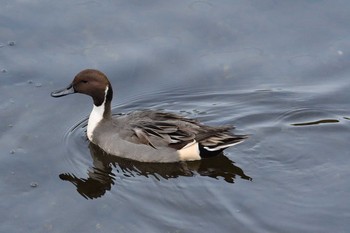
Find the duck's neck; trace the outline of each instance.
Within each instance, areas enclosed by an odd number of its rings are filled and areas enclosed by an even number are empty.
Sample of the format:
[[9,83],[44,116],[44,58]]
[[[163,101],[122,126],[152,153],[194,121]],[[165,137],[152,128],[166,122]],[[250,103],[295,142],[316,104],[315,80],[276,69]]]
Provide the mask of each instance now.
[[110,119],[111,117],[111,103],[112,97],[111,99],[112,93],[112,89],[108,89],[111,88],[107,86],[105,92],[105,97],[103,103],[97,106],[94,104],[91,112],[89,117],[87,129],[87,135],[89,140],[92,141],[94,131],[98,124],[104,119]]

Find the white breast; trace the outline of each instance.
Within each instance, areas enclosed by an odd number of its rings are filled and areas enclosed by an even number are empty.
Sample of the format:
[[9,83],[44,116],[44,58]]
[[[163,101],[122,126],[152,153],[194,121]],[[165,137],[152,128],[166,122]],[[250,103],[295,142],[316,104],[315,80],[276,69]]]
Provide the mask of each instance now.
[[92,141],[92,136],[95,129],[98,124],[103,118],[103,116],[105,108],[104,104],[100,105],[102,106],[96,106],[94,105],[91,113],[90,114],[88,122],[87,131],[87,135],[89,140]]

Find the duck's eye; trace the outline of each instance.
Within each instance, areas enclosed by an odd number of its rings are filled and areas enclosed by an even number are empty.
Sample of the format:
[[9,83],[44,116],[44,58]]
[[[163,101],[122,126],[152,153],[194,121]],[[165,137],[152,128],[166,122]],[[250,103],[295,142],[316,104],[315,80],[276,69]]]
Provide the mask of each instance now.
[[84,80],[82,80],[82,83],[88,83],[88,81]]

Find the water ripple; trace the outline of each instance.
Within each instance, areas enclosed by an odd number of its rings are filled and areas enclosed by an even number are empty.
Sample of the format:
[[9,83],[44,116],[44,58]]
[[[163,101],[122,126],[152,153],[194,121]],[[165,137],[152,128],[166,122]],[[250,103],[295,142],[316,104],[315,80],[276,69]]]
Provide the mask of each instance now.
[[341,121],[337,115],[329,111],[321,109],[301,108],[303,109],[295,109],[285,112],[278,117],[279,121],[287,124],[293,126],[316,126],[325,124],[329,124],[340,123]]
[[[234,164],[235,163],[223,154],[216,157],[199,161],[172,163],[167,164],[151,163],[142,163],[121,158],[107,154],[99,148],[88,141],[86,135],[87,119],[84,118],[69,129],[64,136],[65,147],[67,151],[64,158],[66,162],[67,171],[59,175],[61,179],[70,182],[75,185],[79,194],[88,199],[98,198],[101,197],[117,183],[120,185],[123,179],[133,179],[143,183],[145,178],[157,181],[172,179],[182,177],[202,176],[224,181],[228,183],[234,183],[237,177],[248,180],[252,179],[244,173],[242,169]],[[172,97],[165,96],[159,102],[159,95],[146,95],[139,96],[126,104],[122,104],[115,107],[112,111],[127,112],[135,110],[140,106],[174,112],[191,117],[201,116],[204,118],[210,118],[210,107],[216,107],[213,103],[217,97],[228,97],[229,93],[206,93],[199,97],[191,94],[186,96],[178,93]],[[170,101],[176,105],[178,100],[186,98],[186,105],[179,111],[168,109]],[[207,109],[209,113],[202,111],[202,109]],[[122,192],[117,195],[124,195]]]

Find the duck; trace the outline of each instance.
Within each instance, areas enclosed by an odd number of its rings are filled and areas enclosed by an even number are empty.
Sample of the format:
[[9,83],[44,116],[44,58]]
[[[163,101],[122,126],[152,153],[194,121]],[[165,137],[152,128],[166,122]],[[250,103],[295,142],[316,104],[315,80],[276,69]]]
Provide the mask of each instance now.
[[65,88],[51,92],[51,96],[56,98],[77,93],[85,94],[92,97],[93,107],[88,119],[88,123],[86,132],[88,140],[92,143],[96,145],[108,154],[141,162],[164,163],[199,160],[219,155],[227,148],[243,142],[247,135],[235,135],[232,131],[234,126],[210,126],[200,123],[197,119],[192,119],[173,113],[149,109],[137,111],[117,116],[113,115],[111,110],[111,106],[113,95],[112,85],[106,75],[101,71],[94,69],[85,69],[78,73],[70,84]]

